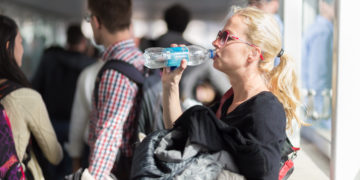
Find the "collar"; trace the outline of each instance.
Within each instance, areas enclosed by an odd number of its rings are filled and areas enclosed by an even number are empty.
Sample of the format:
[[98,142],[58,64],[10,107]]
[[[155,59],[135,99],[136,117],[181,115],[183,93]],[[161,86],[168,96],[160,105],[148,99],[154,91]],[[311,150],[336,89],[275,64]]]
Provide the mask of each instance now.
[[133,39],[127,39],[129,40],[120,41],[115,43],[107,48],[102,57],[102,60],[106,60],[111,59],[117,55],[121,49],[132,48],[136,48],[135,43]]

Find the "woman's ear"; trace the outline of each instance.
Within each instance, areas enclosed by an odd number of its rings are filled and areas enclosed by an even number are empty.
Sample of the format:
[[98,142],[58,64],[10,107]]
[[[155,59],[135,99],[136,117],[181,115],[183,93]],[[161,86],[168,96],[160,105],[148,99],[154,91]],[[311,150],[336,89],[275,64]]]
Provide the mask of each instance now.
[[260,48],[256,47],[252,47],[250,51],[248,61],[251,62],[256,61],[260,59],[261,52]]
[[8,51],[9,45],[9,41],[7,41],[6,44],[6,48]]

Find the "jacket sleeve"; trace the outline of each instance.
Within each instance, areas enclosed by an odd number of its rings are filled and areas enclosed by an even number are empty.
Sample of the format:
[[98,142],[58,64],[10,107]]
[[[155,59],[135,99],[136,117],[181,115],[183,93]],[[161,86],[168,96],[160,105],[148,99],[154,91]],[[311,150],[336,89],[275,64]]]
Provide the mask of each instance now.
[[55,132],[51,123],[49,117],[47,110],[43,101],[39,93],[34,92],[34,94],[29,98],[26,99],[28,100],[23,102],[26,107],[28,116],[27,114],[26,120],[30,130],[34,137],[37,143],[41,149],[44,155],[49,161],[51,163],[55,165],[59,163],[63,157],[63,152],[61,146],[58,141]]

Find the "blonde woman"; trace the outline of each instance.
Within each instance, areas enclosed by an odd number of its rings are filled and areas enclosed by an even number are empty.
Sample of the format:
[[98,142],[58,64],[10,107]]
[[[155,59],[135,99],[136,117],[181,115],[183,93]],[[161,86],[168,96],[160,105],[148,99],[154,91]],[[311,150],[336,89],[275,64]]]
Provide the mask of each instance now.
[[[236,163],[240,174],[244,175],[246,179],[278,179],[280,166],[281,148],[286,137],[286,127],[291,128],[291,123],[294,118],[301,124],[295,113],[299,100],[299,93],[296,74],[294,70],[294,61],[282,49],[280,30],[272,16],[254,8],[236,9],[216,38],[212,43],[216,50],[216,55],[213,61],[213,66],[227,75],[232,87],[224,96],[221,105],[213,106],[213,110],[221,120],[230,126],[235,127],[246,143],[235,145],[245,150],[236,153],[244,157],[244,161]],[[186,60],[183,60],[180,67],[173,71],[167,68],[163,72],[163,109],[164,121],[166,128],[171,128],[182,112],[179,100],[179,82],[186,65]],[[274,60],[276,56],[280,57],[280,64],[274,68]]]

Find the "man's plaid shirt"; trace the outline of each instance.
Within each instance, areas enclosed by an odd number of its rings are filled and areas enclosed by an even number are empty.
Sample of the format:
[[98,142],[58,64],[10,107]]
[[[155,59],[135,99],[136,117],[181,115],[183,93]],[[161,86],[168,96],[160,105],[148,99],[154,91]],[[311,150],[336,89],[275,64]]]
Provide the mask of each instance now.
[[[96,106],[94,100],[94,94],[92,100],[93,104],[92,117],[90,121],[89,137],[90,153],[89,171],[97,180],[105,178],[106,175],[109,175],[113,167],[115,159],[120,147],[121,154],[128,157],[132,157],[132,145],[128,142],[135,129],[133,125],[135,114],[133,106],[138,89],[136,84],[125,76],[115,70],[108,69],[103,74],[99,85],[98,98],[98,103]],[[109,47],[104,54],[102,58],[105,61],[113,59],[122,60],[134,65],[138,70],[143,71],[144,60],[143,55],[139,49],[135,47],[135,44],[133,40],[127,40],[125,41],[119,42]]]

